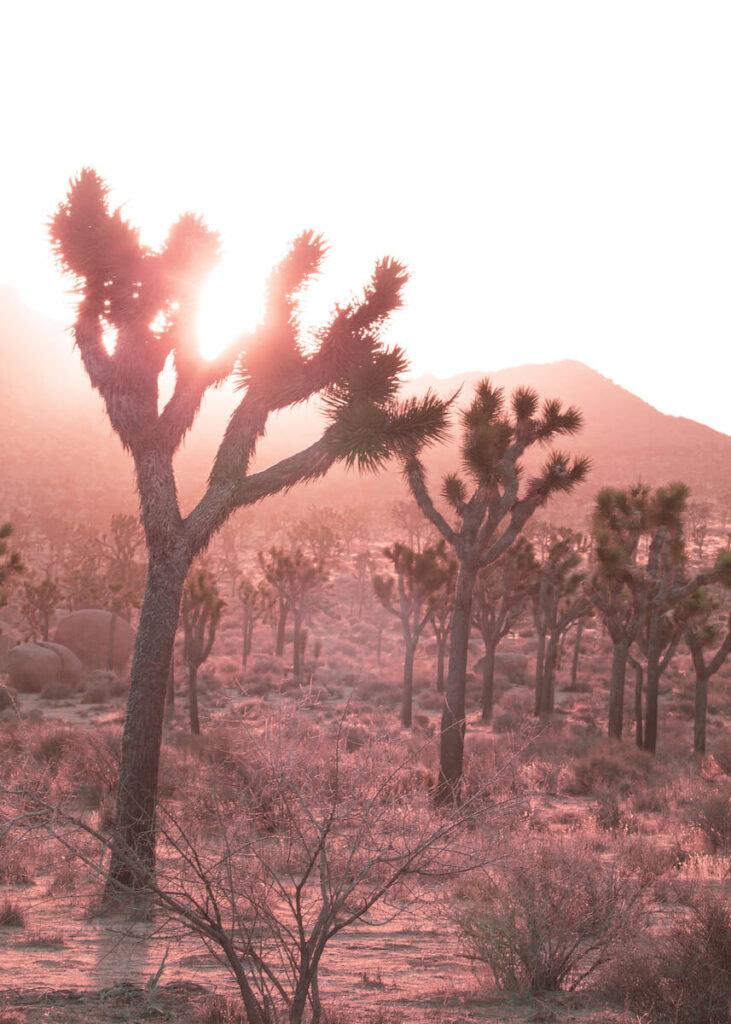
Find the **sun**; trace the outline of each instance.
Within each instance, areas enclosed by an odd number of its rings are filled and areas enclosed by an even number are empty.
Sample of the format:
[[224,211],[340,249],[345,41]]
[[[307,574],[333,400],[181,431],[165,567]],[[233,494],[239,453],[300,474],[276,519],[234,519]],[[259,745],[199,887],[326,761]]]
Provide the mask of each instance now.
[[212,272],[201,290],[197,326],[201,356],[210,361],[229,344],[243,334],[253,331],[262,319],[266,295],[266,272],[262,270],[261,274],[249,271],[241,272],[241,268],[224,259]]

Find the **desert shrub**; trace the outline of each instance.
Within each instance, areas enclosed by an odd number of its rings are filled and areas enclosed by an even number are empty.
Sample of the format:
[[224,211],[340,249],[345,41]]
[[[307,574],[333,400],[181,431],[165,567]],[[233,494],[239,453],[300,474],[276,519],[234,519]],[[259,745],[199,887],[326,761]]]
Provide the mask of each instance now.
[[699,829],[705,837],[713,852],[727,852],[731,850],[731,785],[725,785],[718,791],[703,797],[690,807],[689,823]]
[[103,704],[108,702],[110,698],[110,689],[109,684],[104,680],[98,679],[88,681],[85,691],[80,699],[83,704]]
[[35,862],[33,846],[26,842],[14,841],[10,832],[6,832],[0,839],[0,884],[7,885],[31,885],[33,880],[33,870]]
[[72,689],[67,684],[59,682],[51,682],[44,686],[40,693],[41,700],[55,701],[66,700],[72,696]]
[[492,725],[495,733],[504,733],[516,731],[519,726],[520,722],[519,718],[511,711],[503,711],[494,717]]
[[639,924],[643,903],[643,887],[624,869],[603,864],[575,839],[553,842],[535,838],[523,842],[506,856],[505,863],[483,875],[473,887],[471,903],[457,915],[457,923],[472,959],[488,965],[498,989],[513,991],[552,991],[575,988],[612,957],[617,939],[625,940]]
[[15,690],[0,683],[0,711],[15,707],[17,700],[17,694]]
[[672,869],[677,869],[679,856],[677,848],[669,847],[638,836],[631,836],[617,849],[616,857],[626,871],[642,880],[644,884],[652,884]]
[[246,1024],[247,1018],[244,1008],[240,1000],[231,999],[221,994],[214,994],[206,999],[201,1009],[200,1024]]
[[608,987],[613,995],[635,1013],[647,1015],[646,1019],[654,1024],[729,1024],[729,993],[731,989],[731,912],[723,898],[706,896],[695,900],[680,921],[653,942],[627,948],[608,974]]
[[25,928],[25,917],[22,908],[6,899],[0,905],[0,927]]
[[731,775],[731,732],[727,732],[719,738],[715,744],[714,755],[715,759],[719,766],[727,775]]

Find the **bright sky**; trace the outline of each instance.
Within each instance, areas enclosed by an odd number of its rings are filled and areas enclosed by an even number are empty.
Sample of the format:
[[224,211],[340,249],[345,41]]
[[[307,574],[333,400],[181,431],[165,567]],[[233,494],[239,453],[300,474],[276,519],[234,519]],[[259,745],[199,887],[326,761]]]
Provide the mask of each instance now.
[[581,359],[666,412],[690,416],[730,433],[731,241],[731,6],[726,2],[643,0],[367,1],[128,0],[124,3],[26,0],[4,6],[0,67],[4,142],[0,173],[0,283],[15,286],[30,305],[62,322],[68,317],[63,282],[52,265],[44,228],[71,175],[86,163],[100,170],[148,243],[157,244],[180,211],[194,209],[223,234],[225,257],[207,292],[204,345],[209,352],[257,319],[264,277],[295,234],[309,226],[327,235],[332,247],[325,274],[311,297],[308,314],[313,320],[365,281],[376,258],[387,253],[406,261],[412,272],[405,309],[396,318],[390,335],[409,349],[414,372],[441,375],[568,358]]

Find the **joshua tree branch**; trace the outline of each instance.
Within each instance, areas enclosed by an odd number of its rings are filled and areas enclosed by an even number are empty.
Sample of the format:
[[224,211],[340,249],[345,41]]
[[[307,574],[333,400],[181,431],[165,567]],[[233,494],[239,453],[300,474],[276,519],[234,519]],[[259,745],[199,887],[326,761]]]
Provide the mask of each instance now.
[[423,466],[416,456],[412,456],[405,463],[406,476],[410,489],[422,512],[434,525],[452,546],[457,546],[458,536],[435,507],[426,485]]

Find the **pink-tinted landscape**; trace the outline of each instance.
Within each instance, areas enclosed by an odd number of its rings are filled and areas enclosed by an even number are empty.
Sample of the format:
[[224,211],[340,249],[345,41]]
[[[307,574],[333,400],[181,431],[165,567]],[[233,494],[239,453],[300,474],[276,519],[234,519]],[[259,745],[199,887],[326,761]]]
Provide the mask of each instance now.
[[3,402],[0,652],[0,1022],[163,1021],[210,1023],[549,1021],[720,1024],[728,1019],[731,834],[730,438],[696,422],[664,415],[587,366],[570,360],[448,379],[407,378],[407,356],[384,332],[402,302],[406,268],[382,259],[362,291],[309,334],[298,321],[298,297],[325,258],[319,237],[302,234],[272,273],[263,324],[210,362],[197,353],[194,315],[197,289],[214,257],[215,238],[196,217],[181,217],[161,249],[148,248],[109,202],[102,180],[88,168],[73,180],[49,227],[58,262],[79,290],[73,342],[33,314],[9,291],[2,292]]

